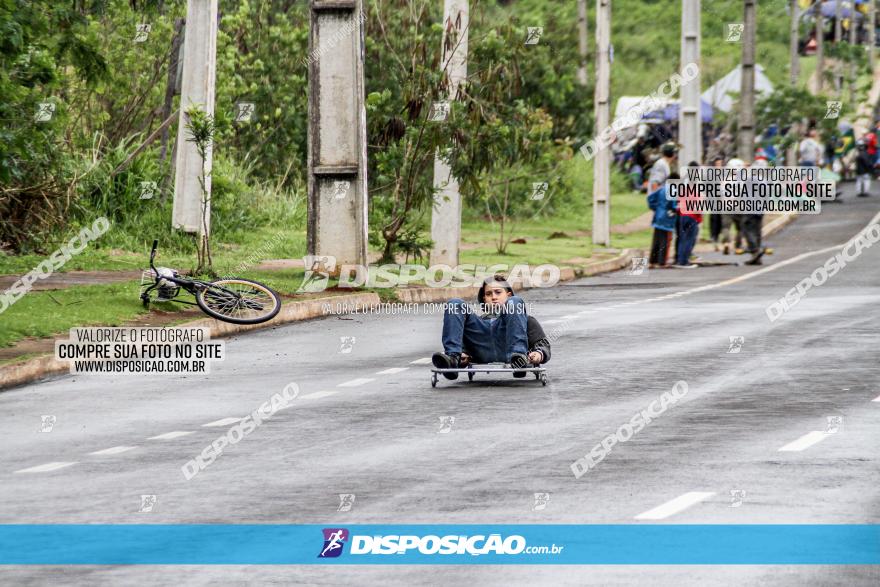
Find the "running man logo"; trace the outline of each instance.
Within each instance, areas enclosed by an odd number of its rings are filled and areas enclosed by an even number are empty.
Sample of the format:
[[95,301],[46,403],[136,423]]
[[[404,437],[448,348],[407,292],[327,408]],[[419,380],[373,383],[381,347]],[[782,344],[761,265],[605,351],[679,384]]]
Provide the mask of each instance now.
[[344,336],[340,338],[340,346],[338,352],[344,354],[348,354],[352,352],[354,345],[356,341],[356,337],[352,336]]
[[41,423],[40,432],[46,433],[51,432],[57,420],[56,416],[52,415],[41,415]]
[[550,493],[546,492],[538,492],[534,494],[534,503],[532,509],[534,511],[540,511],[545,510],[550,500]]
[[333,185],[334,192],[333,199],[344,199],[347,195],[351,186],[351,181],[334,181],[334,187]]
[[730,491],[731,500],[728,507],[741,507],[744,501],[746,492],[740,489],[734,489]]
[[356,494],[338,494],[340,501],[340,503],[337,509],[338,512],[346,512],[351,511],[356,498]]
[[531,198],[533,200],[543,200],[547,192],[548,188],[548,182],[533,182],[532,186],[533,188]]
[[348,540],[349,536],[349,530],[342,528],[326,528],[322,530],[324,537],[323,548],[317,558],[337,558],[342,554],[344,545]]
[[527,27],[527,36],[525,41],[525,45],[535,45],[539,43],[540,39],[543,34],[543,27]]
[[442,434],[448,434],[452,429],[455,420],[455,416],[439,416],[440,426],[438,432]]
[[744,343],[744,336],[729,336],[729,348],[727,352],[729,354],[733,354],[740,353],[743,347]]
[[841,111],[842,104],[841,101],[826,101],[826,112],[824,118],[827,119],[835,119],[839,118]]
[[744,23],[727,23],[727,27],[726,42],[740,42],[744,31]]
[[629,274],[635,276],[642,275],[648,267],[648,258],[639,257],[635,257],[631,259],[632,263]]
[[827,419],[826,434],[835,434],[839,432],[843,424],[843,416],[828,416]]
[[56,109],[56,104],[51,102],[42,102],[38,104],[38,107],[34,119],[35,122],[47,122],[51,120],[54,113]]
[[328,285],[330,273],[334,271],[336,266],[336,259],[332,256],[310,255],[303,256],[305,271],[303,282],[297,290],[297,293],[311,293],[324,291]]
[[154,508],[157,503],[157,496],[154,494],[141,494],[141,503],[140,507],[138,511],[141,513],[149,513],[153,512]]
[[255,104],[251,102],[237,102],[235,106],[236,107],[235,116],[235,122],[250,123],[254,117],[255,111]]
[[134,43],[141,43],[146,42],[151,31],[151,24],[147,23],[140,23],[136,25],[136,32],[135,36],[133,40]]
[[448,101],[434,102],[430,110],[428,120],[434,122],[445,121],[450,111],[450,105]]

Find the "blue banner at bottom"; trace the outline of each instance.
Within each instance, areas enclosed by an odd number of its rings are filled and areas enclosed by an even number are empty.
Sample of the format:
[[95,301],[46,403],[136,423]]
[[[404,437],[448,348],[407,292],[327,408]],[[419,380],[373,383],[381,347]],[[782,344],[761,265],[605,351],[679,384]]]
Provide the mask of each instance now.
[[81,565],[161,564],[219,564],[278,565],[305,564],[459,564],[672,565],[747,564],[770,565],[843,564],[880,565],[880,525],[444,525],[149,525],[0,525],[0,564]]

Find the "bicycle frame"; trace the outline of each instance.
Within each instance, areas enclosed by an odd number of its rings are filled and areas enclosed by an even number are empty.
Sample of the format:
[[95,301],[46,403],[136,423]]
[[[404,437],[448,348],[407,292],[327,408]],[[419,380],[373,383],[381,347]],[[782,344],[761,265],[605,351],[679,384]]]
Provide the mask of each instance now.
[[[158,245],[158,240],[154,240],[150,256],[150,266],[153,271],[155,282],[141,293],[141,300],[148,301],[150,292],[157,288],[162,280],[174,283],[195,297],[198,291],[210,288],[223,291],[238,297],[237,293],[221,286],[214,285],[204,281],[170,276],[166,277],[161,276],[154,264],[154,261]],[[176,299],[166,300],[184,304],[198,306],[198,303],[174,298]]]

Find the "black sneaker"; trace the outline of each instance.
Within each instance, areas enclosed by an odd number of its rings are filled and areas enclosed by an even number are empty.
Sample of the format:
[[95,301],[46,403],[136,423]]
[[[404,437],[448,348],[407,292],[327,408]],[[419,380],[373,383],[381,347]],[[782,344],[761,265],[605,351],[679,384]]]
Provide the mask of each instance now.
[[755,253],[751,259],[744,264],[749,265],[761,265],[764,263],[760,260],[765,253],[765,249],[762,249]]
[[[528,365],[528,358],[526,355],[519,353],[513,353],[511,356],[510,366],[514,368],[519,367],[523,367]],[[513,376],[517,378],[524,378],[528,372],[524,371],[514,371]]]
[[[432,362],[435,367],[439,369],[451,369],[460,367],[460,356],[457,354],[447,354],[439,352],[433,354],[432,358]],[[458,378],[458,373],[452,372],[454,373],[441,373],[444,377],[450,380],[454,380]]]

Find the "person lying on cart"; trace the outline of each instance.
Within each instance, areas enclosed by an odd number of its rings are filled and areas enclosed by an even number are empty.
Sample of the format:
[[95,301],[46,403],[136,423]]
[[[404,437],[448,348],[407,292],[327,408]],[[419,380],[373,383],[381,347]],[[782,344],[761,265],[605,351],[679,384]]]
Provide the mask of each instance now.
[[[536,318],[527,315],[525,301],[516,295],[504,276],[497,274],[485,279],[478,293],[478,309],[457,298],[447,302],[443,320],[442,341],[444,351],[435,353],[432,358],[433,365],[439,369],[465,368],[471,361],[476,364],[507,363],[513,368],[534,366],[546,363],[550,358],[550,344]],[[442,373],[448,379],[457,379],[458,373]],[[515,371],[514,377],[525,377],[526,371]]]

